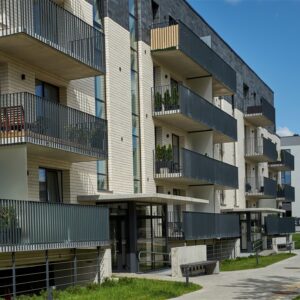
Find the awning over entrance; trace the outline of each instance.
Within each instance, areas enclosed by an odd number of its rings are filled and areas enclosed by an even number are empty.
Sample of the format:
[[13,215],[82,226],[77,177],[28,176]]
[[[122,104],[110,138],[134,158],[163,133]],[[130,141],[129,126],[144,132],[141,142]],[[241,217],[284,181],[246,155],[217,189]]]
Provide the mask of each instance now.
[[286,211],[282,209],[268,208],[246,208],[242,209],[238,208],[233,208],[231,209],[221,209],[221,212],[224,213],[285,213]]
[[77,200],[80,202],[89,203],[112,202],[141,202],[152,203],[173,204],[209,204],[209,200],[202,199],[190,197],[180,196],[165,194],[160,194],[156,193],[150,194],[144,194],[138,193],[140,194],[122,194],[100,195],[94,195],[78,196]]

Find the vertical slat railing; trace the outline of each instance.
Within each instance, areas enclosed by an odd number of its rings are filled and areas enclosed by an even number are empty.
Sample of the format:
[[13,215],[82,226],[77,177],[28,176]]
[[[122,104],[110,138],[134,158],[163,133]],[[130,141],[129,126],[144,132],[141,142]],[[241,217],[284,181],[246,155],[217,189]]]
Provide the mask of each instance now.
[[94,116],[34,95],[27,93],[16,93],[14,94],[0,95],[0,144],[14,144],[27,142],[45,146],[74,152],[85,155],[94,156],[101,158],[107,156],[107,121]]
[[25,33],[49,45],[98,70],[104,70],[105,66],[104,61],[104,38],[103,33],[71,13],[50,0],[0,0],[0,24],[2,24],[0,28],[0,37],[18,33]]
[[51,245],[70,247],[77,243],[80,247],[80,243],[95,243],[100,244],[108,242],[109,238],[109,223],[108,208],[97,206],[74,205],[68,204],[33,202],[31,201],[5,200],[0,199],[0,253],[6,247],[15,247],[18,249],[23,249],[29,246],[41,247],[42,246],[47,248]]

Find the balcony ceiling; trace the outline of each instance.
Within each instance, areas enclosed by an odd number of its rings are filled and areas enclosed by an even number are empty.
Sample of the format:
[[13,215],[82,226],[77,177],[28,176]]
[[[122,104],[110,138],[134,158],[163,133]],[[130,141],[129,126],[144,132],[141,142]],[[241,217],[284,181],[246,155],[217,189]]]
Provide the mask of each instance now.
[[255,126],[256,127],[265,127],[274,125],[272,121],[267,118],[266,116],[261,113],[257,113],[253,114],[245,114],[244,119],[250,124]]
[[16,34],[0,37],[0,50],[7,54],[24,62],[40,69],[48,73],[54,74],[66,80],[73,80],[101,75],[101,72],[58,50],[24,33],[18,33]]
[[[157,64],[165,66],[165,67],[172,72],[170,73],[179,74],[187,79],[205,77],[209,77],[212,75],[208,72],[192,59],[178,49],[165,49],[163,50],[158,50],[152,51],[152,56],[154,60]],[[234,93],[220,82],[213,78],[213,95],[216,96],[232,95]]]

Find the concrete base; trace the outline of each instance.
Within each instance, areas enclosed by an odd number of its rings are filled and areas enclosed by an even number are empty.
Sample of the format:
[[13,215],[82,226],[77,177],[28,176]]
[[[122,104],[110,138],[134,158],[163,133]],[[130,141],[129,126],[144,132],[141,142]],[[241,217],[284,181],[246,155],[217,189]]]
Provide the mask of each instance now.
[[188,246],[173,248],[171,250],[172,275],[172,277],[183,277],[182,271],[180,265],[185,264],[202,261],[206,261],[207,259],[206,245],[199,245],[197,246]]

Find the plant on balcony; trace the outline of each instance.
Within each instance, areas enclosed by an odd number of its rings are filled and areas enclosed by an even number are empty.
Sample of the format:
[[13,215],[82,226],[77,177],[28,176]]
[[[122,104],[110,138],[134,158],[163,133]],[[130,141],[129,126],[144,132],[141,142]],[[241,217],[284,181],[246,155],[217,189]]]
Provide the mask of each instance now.
[[172,92],[172,103],[173,109],[178,109],[179,107],[179,98],[178,87],[173,87]]
[[162,110],[163,101],[162,96],[160,92],[156,92],[154,98],[154,106],[155,112],[163,111]]
[[172,146],[169,144],[168,146],[164,145],[163,146],[157,145],[156,148],[156,172],[161,173],[167,173],[172,170],[173,160],[173,153]]
[[169,89],[167,89],[164,94],[164,106],[165,110],[171,110],[172,108],[172,99]]
[[0,207],[0,244],[9,244],[16,243],[20,240],[21,234],[21,228],[19,228],[18,223],[18,222],[15,210],[13,207]]

